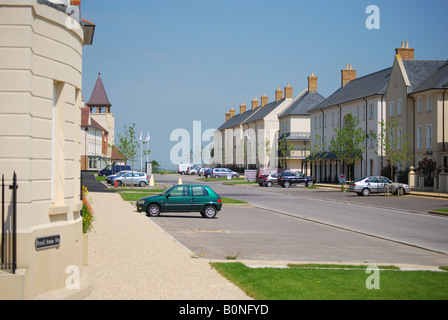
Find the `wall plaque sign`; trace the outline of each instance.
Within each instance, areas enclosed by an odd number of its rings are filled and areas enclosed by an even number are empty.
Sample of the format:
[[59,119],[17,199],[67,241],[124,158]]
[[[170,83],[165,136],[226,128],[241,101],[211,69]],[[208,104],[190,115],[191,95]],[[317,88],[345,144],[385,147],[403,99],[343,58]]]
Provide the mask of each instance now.
[[53,236],[40,237],[36,238],[35,242],[35,246],[36,250],[42,250],[52,248],[59,247],[60,245],[61,240],[60,235],[51,235]]

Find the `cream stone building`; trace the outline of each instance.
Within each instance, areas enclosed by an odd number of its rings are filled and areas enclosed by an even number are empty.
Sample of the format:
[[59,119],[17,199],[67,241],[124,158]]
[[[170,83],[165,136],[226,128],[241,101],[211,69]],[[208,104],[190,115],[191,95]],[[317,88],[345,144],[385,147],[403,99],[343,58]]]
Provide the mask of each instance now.
[[448,60],[414,60],[414,49],[409,47],[408,43],[402,43],[401,49],[397,47],[390,80],[385,98],[388,110],[386,114],[388,120],[393,117],[397,119],[399,124],[393,135],[397,138],[408,136],[412,141],[408,149],[408,161],[399,165],[399,169],[409,168],[411,166],[417,167],[419,162],[425,158],[432,159],[438,166],[448,167],[448,152],[447,148],[448,136],[448,96],[446,92],[448,88]]
[[236,110],[232,107],[226,115],[226,121],[215,131],[214,138],[214,165],[218,167],[230,167],[235,169],[256,168],[276,168],[278,164],[278,156],[277,149],[279,134],[279,126],[278,115],[284,111],[293,101],[292,96],[293,89],[289,84],[283,90],[279,89],[275,91],[275,101],[269,102],[265,93],[261,98],[261,105],[257,98],[252,99],[251,109],[247,110],[245,103],[240,104],[240,113],[236,115]]
[[[10,185],[14,171],[18,176],[17,223],[17,260],[15,274],[8,270],[0,270],[0,299],[57,299],[80,298],[86,296],[92,288],[92,282],[84,271],[86,250],[82,227],[80,191],[80,130],[82,99],[82,69],[83,45],[92,44],[94,25],[82,20],[81,25],[66,13],[67,1],[28,0],[0,0],[0,166],[6,185]],[[6,215],[12,211],[11,191],[7,187],[5,201]],[[79,12],[80,6],[71,7]]]

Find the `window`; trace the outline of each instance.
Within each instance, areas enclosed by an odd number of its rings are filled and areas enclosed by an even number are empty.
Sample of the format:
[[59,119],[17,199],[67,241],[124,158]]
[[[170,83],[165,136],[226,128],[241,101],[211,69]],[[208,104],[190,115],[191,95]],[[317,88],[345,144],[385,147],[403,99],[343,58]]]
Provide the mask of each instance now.
[[394,115],[394,103],[392,100],[390,103],[390,117],[393,117]]
[[422,128],[423,127],[419,126],[417,128],[417,142],[416,140],[417,145],[417,149],[421,149],[422,147]]
[[333,111],[332,116],[332,127],[334,127],[334,125],[335,115]]
[[402,114],[402,101],[400,98],[397,102],[397,115],[401,116]]
[[369,119],[373,119],[374,117],[374,106],[375,105],[371,104],[369,106]]
[[428,124],[427,126],[426,139],[426,147],[428,148],[432,148],[432,124]]
[[191,188],[193,189],[192,190],[193,196],[208,196],[208,192],[207,191],[204,187],[196,186]]
[[420,95],[417,99],[417,112],[420,113],[422,112],[422,98]]
[[374,148],[375,146],[375,141],[374,132],[372,129],[369,134],[368,147],[370,148]]
[[171,192],[170,191],[170,196],[173,197],[182,197],[189,196],[190,194],[189,186],[178,186],[174,188],[173,188]]
[[397,149],[401,149],[402,143],[401,138],[402,140],[402,128],[397,128]]
[[431,111],[432,109],[432,98],[431,94],[428,94],[427,97],[427,111]]

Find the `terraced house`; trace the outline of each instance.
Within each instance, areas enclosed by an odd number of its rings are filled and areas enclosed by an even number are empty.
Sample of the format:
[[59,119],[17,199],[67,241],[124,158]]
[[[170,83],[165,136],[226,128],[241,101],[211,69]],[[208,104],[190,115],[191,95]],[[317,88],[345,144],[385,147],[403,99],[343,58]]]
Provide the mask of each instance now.
[[280,87],[275,92],[275,100],[270,103],[265,93],[261,98],[261,102],[256,98],[252,99],[251,109],[247,110],[245,103],[240,104],[240,111],[238,115],[233,107],[225,115],[225,121],[215,132],[214,155],[214,164],[218,167],[222,166],[236,169],[255,168],[277,168],[279,164],[279,140],[284,139],[293,145],[292,151],[287,158],[289,168],[300,169],[302,165],[302,160],[306,155],[306,146],[309,146],[309,124],[307,110],[313,107],[323,99],[317,92],[317,78],[313,74],[312,87],[306,89],[293,99],[293,87],[288,84],[283,91]]
[[[444,60],[414,60],[415,50],[405,43],[395,50],[395,57],[392,67],[358,78],[354,69],[349,65],[342,71],[341,88],[311,111],[311,139],[313,144],[324,146],[324,153],[309,159],[314,170],[313,174],[318,181],[336,181],[339,174],[347,175],[350,169],[354,180],[369,175],[379,175],[382,168],[388,165],[387,157],[378,146],[377,138],[381,129],[378,123],[382,120],[386,122],[393,118],[398,120],[398,125],[391,134],[391,138],[402,142],[406,136],[412,140],[408,150],[408,160],[398,164],[398,170],[406,170],[412,166],[417,168],[419,161],[427,158],[447,168],[446,138],[448,138],[447,113],[448,61]],[[334,128],[339,128],[344,125],[344,118],[350,113],[359,120],[359,125],[366,133],[363,156],[352,166],[348,166],[329,151],[328,144],[335,133]],[[399,142],[397,148],[401,147]]]

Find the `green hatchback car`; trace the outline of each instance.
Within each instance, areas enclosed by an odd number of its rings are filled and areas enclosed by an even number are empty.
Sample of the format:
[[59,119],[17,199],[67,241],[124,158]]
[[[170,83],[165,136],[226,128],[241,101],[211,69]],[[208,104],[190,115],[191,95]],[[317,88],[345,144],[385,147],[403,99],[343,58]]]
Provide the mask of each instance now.
[[157,217],[163,212],[200,212],[204,218],[214,218],[221,209],[222,207],[221,197],[208,186],[198,185],[175,185],[160,194],[143,198],[137,201],[136,205],[138,212],[146,212],[146,215],[152,217]]

